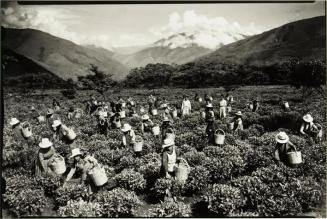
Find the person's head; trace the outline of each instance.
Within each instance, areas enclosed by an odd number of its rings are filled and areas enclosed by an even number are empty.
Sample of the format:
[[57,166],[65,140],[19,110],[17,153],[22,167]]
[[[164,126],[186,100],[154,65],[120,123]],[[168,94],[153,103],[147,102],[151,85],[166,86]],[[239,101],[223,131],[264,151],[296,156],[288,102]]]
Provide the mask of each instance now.
[[126,134],[131,131],[131,127],[132,128],[128,123],[125,123],[122,128],[123,129],[121,129],[124,134]]
[[20,121],[16,118],[11,118],[10,122],[9,122],[12,127],[13,128],[20,124]]
[[142,118],[143,121],[148,121],[149,120],[149,116],[146,114],[147,115],[143,115]]
[[72,155],[69,157],[72,158],[76,161],[78,162],[82,157],[82,153],[81,153],[79,148],[76,148],[72,149]]
[[168,117],[166,115],[163,120],[164,125],[165,124],[169,124],[170,121]]
[[47,111],[47,115],[46,113],[47,117],[51,117],[54,113],[54,110],[52,109],[48,109]]
[[313,122],[313,118],[309,113],[303,116],[303,121],[308,124],[312,124]]
[[172,151],[173,149],[174,144],[175,144],[173,139],[169,138],[166,138],[164,141],[164,142],[162,146],[163,150],[166,151]]
[[239,111],[235,114],[236,116],[237,117],[241,117],[242,115],[241,111]]
[[47,138],[42,138],[41,143],[40,141],[39,146],[40,148],[45,150],[50,149],[50,147],[54,144]]
[[279,132],[275,137],[276,142],[280,144],[284,144],[289,142],[289,136],[284,132]]
[[62,124],[60,120],[54,120],[52,126],[53,130],[57,131],[59,129]]

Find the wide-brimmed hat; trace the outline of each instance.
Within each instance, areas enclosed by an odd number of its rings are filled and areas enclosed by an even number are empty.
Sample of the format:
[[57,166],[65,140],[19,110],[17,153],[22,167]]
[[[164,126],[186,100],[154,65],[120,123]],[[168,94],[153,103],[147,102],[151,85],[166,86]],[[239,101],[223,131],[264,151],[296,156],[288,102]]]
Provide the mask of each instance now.
[[313,117],[309,114],[307,114],[303,116],[303,120],[306,122],[312,122],[313,121]]
[[166,115],[163,120],[165,122],[166,122],[170,121],[168,117]]
[[42,138],[41,142],[39,143],[39,147],[42,148],[48,148],[52,146],[54,144],[47,138]]
[[167,104],[165,103],[161,105],[163,106],[161,107],[167,107]]
[[165,139],[163,144],[162,147],[163,148],[169,147],[173,145],[174,145],[174,139],[168,138],[166,139]]
[[62,124],[60,120],[54,120],[52,126],[54,128]]
[[290,140],[289,139],[288,135],[284,132],[280,132],[276,135],[275,140],[279,143],[286,143]]
[[33,107],[32,105],[30,108],[31,111],[34,111],[35,109],[34,105]]
[[213,107],[212,103],[209,103],[205,106],[208,108],[212,108]]
[[20,121],[16,118],[11,118],[10,123],[11,126],[18,124]]
[[115,113],[114,112],[110,112],[110,117],[115,116]]
[[242,112],[240,111],[239,111],[234,115],[241,116],[242,116]]
[[76,148],[72,149],[72,155],[68,158],[72,158],[78,155],[82,155],[82,153],[81,153],[79,148]]
[[131,130],[131,126],[127,123],[126,122],[123,126],[123,128],[121,130],[124,132],[130,131]]
[[52,115],[54,112],[54,110],[52,109],[48,109],[47,111],[47,115]]
[[149,116],[147,115],[143,115],[142,118],[142,120],[148,120],[149,118]]

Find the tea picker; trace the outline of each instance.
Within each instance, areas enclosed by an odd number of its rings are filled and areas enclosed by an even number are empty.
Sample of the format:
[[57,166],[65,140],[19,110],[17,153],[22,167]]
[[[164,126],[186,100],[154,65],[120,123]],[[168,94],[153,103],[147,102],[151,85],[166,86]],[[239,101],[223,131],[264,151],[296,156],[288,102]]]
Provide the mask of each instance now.
[[88,187],[88,194],[90,195],[96,192],[97,192],[107,183],[108,179],[107,177],[104,169],[93,156],[89,155],[84,155],[81,153],[79,148],[74,148],[76,149],[72,149],[72,152],[70,157],[68,158],[73,159],[73,165],[68,174],[64,182],[63,186],[65,186],[67,182],[68,182],[74,177],[76,172],[82,172],[82,175],[80,179],[82,183],[83,181]]
[[136,136],[134,131],[131,126],[127,123],[125,123],[122,128],[121,130],[123,133],[122,140],[122,144],[124,147],[128,147],[132,146],[135,142],[135,138]]
[[191,103],[189,99],[184,95],[181,108],[182,112],[182,116],[186,116],[190,115],[191,111]]
[[13,134],[14,140],[17,141],[25,140],[25,139],[22,132],[22,128],[23,128],[20,122],[17,118],[11,118],[10,122],[9,123],[11,126]]
[[292,143],[290,142],[289,137],[285,132],[280,132],[275,136],[276,146],[275,155],[275,159],[289,165],[294,166],[298,165],[298,164],[302,163],[302,161],[301,152],[297,151],[296,146]]
[[220,102],[219,103],[219,108],[220,106],[219,111],[219,118],[225,118],[226,116],[227,102],[223,96],[222,97],[222,98]]
[[52,125],[55,120],[60,120],[60,119],[59,115],[55,113],[53,109],[48,109],[46,115],[46,121],[51,131],[52,129],[53,131]]
[[60,105],[59,101],[57,101],[54,97],[52,105],[54,110],[57,112],[58,111],[60,111]]
[[[163,122],[160,128],[161,130],[162,141],[168,137],[173,137],[174,139],[173,132],[173,127],[171,123],[171,122],[168,117],[164,117]],[[170,130],[169,135],[167,132],[169,128],[170,129],[169,132]]]
[[303,120],[300,129],[300,133],[305,136],[309,137],[313,137],[316,140],[318,136],[317,133],[319,133],[320,130],[321,130],[322,133],[321,126],[319,131],[319,127],[316,126],[313,122],[313,117],[309,114],[307,114],[303,116]]
[[109,126],[109,123],[106,117],[100,116],[98,120],[98,130],[100,134],[107,135]]
[[232,123],[233,123],[233,128],[234,132],[238,131],[239,130],[243,130],[242,112],[240,111],[239,111],[235,114],[235,118],[234,116]]
[[163,177],[170,178],[175,177],[176,164],[177,160],[177,155],[175,143],[173,139],[169,138],[168,138],[166,139],[165,139],[163,144],[162,147],[162,159],[161,174]]
[[210,112],[209,110],[207,114],[206,112],[206,120],[207,124],[205,132],[206,132],[208,139],[208,143],[212,145],[215,145],[215,139],[214,135],[215,133],[216,127],[214,119],[215,119],[214,116],[213,110],[210,110]]
[[142,116],[141,131],[143,135],[146,132],[152,132],[152,128],[154,125],[154,123],[152,122],[147,114],[146,114]]
[[75,146],[75,140],[77,135],[76,134],[72,128],[69,128],[65,125],[59,120],[55,120],[53,124],[52,125],[54,132],[53,138],[59,140],[63,141],[63,142],[71,147],[71,148]]
[[42,173],[44,173],[48,175],[52,175],[52,176],[56,175],[55,172],[52,171],[51,164],[52,160],[54,157],[56,152],[52,142],[47,138],[42,138],[41,142],[39,144],[39,149],[37,153],[37,156],[35,160],[35,175],[38,176],[42,175]]
[[253,107],[252,112],[257,112],[259,108],[259,100],[256,98],[252,100],[252,103]]

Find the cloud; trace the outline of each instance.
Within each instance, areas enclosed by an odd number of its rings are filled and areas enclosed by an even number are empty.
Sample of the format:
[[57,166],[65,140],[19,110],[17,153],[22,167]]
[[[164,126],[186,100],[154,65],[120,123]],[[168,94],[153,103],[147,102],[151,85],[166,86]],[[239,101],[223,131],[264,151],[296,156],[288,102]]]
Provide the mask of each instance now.
[[[189,11],[186,11],[182,14],[175,12],[169,15],[168,24],[162,27],[158,28],[154,28],[150,29],[153,34],[161,38],[167,38],[173,35],[176,35],[176,37],[170,38],[166,43],[172,48],[180,46],[182,47],[189,43],[195,43],[204,47],[213,49],[216,48],[222,44],[226,44],[231,43],[237,40],[244,38],[244,35],[252,35],[257,34],[263,32],[256,28],[254,23],[252,23],[246,27],[242,27],[239,23],[235,22],[231,22],[227,21],[224,17],[218,17],[210,18],[204,15],[197,14],[192,10]],[[184,33],[188,38],[183,40],[180,33]]]
[[46,32],[55,36],[69,40],[77,44],[92,44],[106,48],[111,49],[110,41],[110,37],[108,35],[78,34],[68,28],[65,21],[69,20],[73,21],[80,18],[71,14],[69,10],[67,10],[60,8],[46,8],[46,7],[35,9],[38,7],[32,7],[34,8],[19,5],[15,2],[10,2],[2,6],[1,10],[2,20],[2,26],[6,27],[15,28],[28,28],[40,30]]

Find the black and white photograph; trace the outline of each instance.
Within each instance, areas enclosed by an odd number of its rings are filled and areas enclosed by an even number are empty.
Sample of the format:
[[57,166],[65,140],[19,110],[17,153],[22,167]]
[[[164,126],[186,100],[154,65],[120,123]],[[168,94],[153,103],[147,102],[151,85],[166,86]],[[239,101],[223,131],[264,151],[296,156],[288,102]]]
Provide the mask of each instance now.
[[176,217],[213,218],[326,218],[326,1],[211,1],[168,0],[159,2],[141,0],[119,1],[24,1],[1,1],[1,129],[2,133],[1,184],[1,218],[52,217],[110,218],[114,217],[135,218]]

